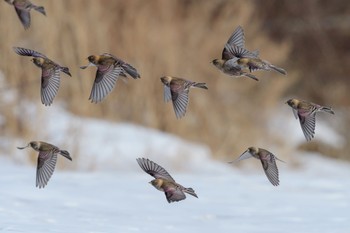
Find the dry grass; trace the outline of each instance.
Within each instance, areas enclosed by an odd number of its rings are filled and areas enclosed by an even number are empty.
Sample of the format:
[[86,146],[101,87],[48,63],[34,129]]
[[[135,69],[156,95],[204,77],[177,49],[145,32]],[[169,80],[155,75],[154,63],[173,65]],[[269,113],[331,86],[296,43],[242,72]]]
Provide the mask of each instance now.
[[[5,3],[1,3],[0,14],[0,33],[2,40],[0,47],[1,60],[0,67],[6,78],[6,85],[17,88],[18,93],[11,106],[26,98],[39,103],[39,81],[40,71],[27,58],[16,55],[12,50],[12,46],[20,46],[40,51],[62,65],[69,66],[73,77],[62,75],[61,87],[52,107],[59,101],[64,102],[67,109],[78,115],[100,118],[116,121],[128,121],[176,134],[188,139],[209,145],[215,156],[239,154],[245,148],[257,142],[262,143],[267,141],[264,129],[266,121],[271,115],[270,109],[281,103],[280,99],[300,82],[303,72],[297,69],[295,63],[289,64],[291,53],[293,56],[293,41],[287,39],[278,41],[270,39],[276,36],[266,29],[266,15],[256,14],[264,8],[254,1],[184,1],[156,0],[148,1],[66,0],[56,1],[32,0],[38,5],[44,5],[47,13],[47,17],[32,11],[32,27],[26,31],[22,28],[13,9]],[[288,70],[288,79],[276,73],[256,72],[260,79],[259,83],[244,78],[234,79],[222,74],[211,65],[209,61],[220,57],[223,45],[237,25],[241,25],[245,28],[247,48],[252,49],[259,48],[262,57]],[[106,100],[99,104],[91,104],[88,100],[95,73],[95,68],[80,70],[79,66],[87,64],[86,56],[105,52],[112,53],[135,66],[143,77],[139,80],[129,80],[127,84],[120,82]],[[190,103],[186,117],[181,120],[176,120],[171,104],[163,104],[162,87],[159,78],[164,75],[171,75],[208,83],[209,90],[192,90],[190,94]],[[9,105],[0,112],[6,119],[5,134],[12,134],[30,138],[31,132],[25,127],[27,123],[18,121]],[[265,10],[271,5],[266,4]]]

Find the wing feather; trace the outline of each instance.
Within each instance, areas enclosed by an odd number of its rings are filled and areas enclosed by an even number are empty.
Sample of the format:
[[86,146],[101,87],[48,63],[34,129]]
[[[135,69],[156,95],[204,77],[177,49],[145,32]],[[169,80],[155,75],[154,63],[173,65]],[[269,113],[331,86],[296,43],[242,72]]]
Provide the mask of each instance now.
[[60,84],[60,69],[57,67],[49,69],[48,70],[42,69],[41,86],[41,100],[44,105],[47,106],[52,104],[53,100],[57,94]]
[[39,152],[37,168],[36,181],[36,187],[43,188],[46,186],[54,171],[57,160],[57,153],[54,153],[51,151],[47,152]]
[[96,76],[89,99],[92,103],[97,103],[101,101],[112,91],[116,84],[118,77],[125,71],[119,66],[111,66],[106,70],[101,70],[99,67],[96,73]]
[[47,58],[46,56],[36,51],[29,49],[18,47],[13,47],[13,49],[18,55],[25,56],[39,57],[43,58]]
[[147,173],[156,178],[159,178],[169,180],[175,182],[175,181],[171,176],[164,168],[150,160],[145,158],[138,158],[137,161],[140,167]]
[[298,114],[299,119],[302,130],[307,141],[309,141],[314,137],[315,129],[316,114],[314,113],[311,114],[306,116],[302,116],[301,114]]
[[268,179],[271,183],[272,185],[277,186],[279,185],[279,174],[275,158],[270,152],[269,155],[266,159],[261,159],[261,162],[264,169],[264,171]]

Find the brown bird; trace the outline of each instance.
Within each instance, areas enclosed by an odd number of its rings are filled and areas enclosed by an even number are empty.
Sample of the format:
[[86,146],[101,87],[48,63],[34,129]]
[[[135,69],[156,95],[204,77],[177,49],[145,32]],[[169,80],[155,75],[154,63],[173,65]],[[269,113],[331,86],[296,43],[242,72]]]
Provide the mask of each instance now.
[[222,53],[222,58],[220,59],[213,59],[212,64],[222,72],[225,74],[235,77],[247,77],[255,80],[258,81],[258,78],[253,75],[248,73],[243,70],[241,65],[238,62],[239,59],[234,52],[233,48],[237,48],[237,50],[241,50],[247,57],[252,56],[256,56],[256,52],[250,52],[242,47],[238,47],[233,44],[232,45],[228,44],[226,44]]
[[231,76],[238,77],[244,76],[259,81],[255,76],[244,71],[241,66],[237,63],[239,57],[236,57],[235,51],[232,50],[233,47],[237,48],[241,48],[241,51],[245,53],[247,57],[248,56],[257,56],[259,51],[250,52],[244,49],[244,45],[245,41],[243,28],[240,26],[235,29],[235,30],[230,37],[225,45],[223,50],[221,59],[213,59],[212,64],[224,73]]
[[31,141],[27,146],[23,147],[16,147],[19,149],[24,149],[28,147],[32,147],[35,151],[39,152],[37,164],[36,181],[36,187],[43,188],[46,186],[52,175],[54,171],[57,159],[57,154],[60,154],[66,158],[72,161],[72,159],[70,156],[69,152],[65,150],[61,150],[57,147],[48,143],[39,141]]
[[276,164],[276,160],[283,162],[285,162],[279,159],[274,155],[270,152],[264,149],[260,148],[253,147],[249,147],[239,158],[231,162],[229,163],[231,163],[246,159],[253,157],[260,160],[262,164],[265,173],[268,179],[271,183],[272,185],[277,186],[279,185],[279,174],[278,169]]
[[160,78],[162,83],[164,84],[164,97],[165,103],[172,99],[173,106],[176,116],[178,119],[184,116],[186,112],[187,107],[189,100],[189,89],[193,87],[197,88],[208,89],[205,83],[199,83],[180,78],[169,76],[164,76]]
[[96,66],[97,70],[95,79],[89,99],[92,103],[97,103],[103,100],[112,90],[115,86],[118,78],[121,77],[127,78],[126,74],[128,74],[135,79],[140,78],[140,76],[136,69],[129,64],[125,62],[111,54],[105,53],[101,55],[92,55],[87,58],[89,61],[89,65],[80,67],[82,70],[90,66]]
[[25,29],[27,29],[30,27],[31,21],[30,10],[33,9],[41,13],[46,16],[46,14],[45,10],[43,6],[37,6],[33,4],[28,0],[4,0],[11,5],[13,5],[20,20]]
[[60,83],[60,72],[63,72],[70,76],[71,76],[68,67],[63,67],[54,62],[42,54],[33,50],[17,47],[13,47],[14,51],[18,54],[22,56],[29,56],[33,57],[32,62],[37,66],[42,69],[41,82],[41,99],[42,103],[46,106],[51,105],[56,95],[57,95]]
[[[226,43],[227,46],[231,46],[234,45],[238,47],[244,48],[245,44],[244,30],[243,29],[241,26],[238,26],[232,34]],[[228,61],[228,59],[232,58],[232,53],[228,52],[225,46],[222,52],[222,57],[225,57]]]
[[198,197],[195,192],[192,188],[186,188],[179,184],[175,182],[175,181],[165,169],[152,161],[148,159],[144,158],[138,158],[137,161],[140,167],[147,173],[157,179],[155,179],[148,183],[152,184],[156,189],[164,192],[168,203],[180,201],[186,199],[185,192],[197,198]]
[[329,107],[322,106],[317,104],[297,99],[289,99],[286,103],[292,108],[293,112],[294,115],[296,119],[299,119],[302,130],[307,141],[310,141],[314,136],[315,132],[316,116],[316,112],[327,112],[333,114],[334,114],[334,111]]
[[257,57],[243,57],[239,59],[238,59],[237,63],[241,66],[249,69],[251,73],[252,72],[258,70],[263,70],[268,71],[273,70],[278,72],[284,75],[288,74],[287,73],[284,69],[276,66],[272,64],[265,60],[263,60]]
[[263,60],[258,57],[259,53],[257,50],[252,52],[251,52],[244,48],[233,44],[231,45],[226,45],[225,47],[228,52],[225,52],[230,56],[234,58],[238,58],[235,62],[242,68],[247,68],[251,72],[258,70],[263,70],[268,71],[273,70],[278,72],[284,75],[288,74],[285,70],[279,67],[273,65],[267,61]]

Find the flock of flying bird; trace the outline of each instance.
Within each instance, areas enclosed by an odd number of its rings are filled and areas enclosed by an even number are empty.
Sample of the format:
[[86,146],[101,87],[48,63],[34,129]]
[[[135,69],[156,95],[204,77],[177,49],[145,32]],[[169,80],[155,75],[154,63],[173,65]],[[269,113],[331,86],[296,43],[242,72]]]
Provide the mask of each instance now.
[[[234,77],[247,77],[257,81],[259,79],[251,73],[258,70],[273,71],[286,75],[286,71],[260,58],[258,50],[250,51],[245,48],[245,40],[243,28],[238,26],[230,37],[224,47],[221,59],[213,59],[212,64],[225,74]],[[90,66],[96,66],[97,70],[95,79],[89,99],[94,103],[102,101],[113,89],[118,79],[130,76],[135,79],[141,78],[139,72],[131,65],[111,54],[105,53],[100,55],[92,55],[88,57],[89,64],[79,68],[84,69]],[[14,51],[19,55],[33,57],[32,62],[42,70],[41,79],[41,101],[46,106],[51,105],[58,92],[60,81],[60,71],[70,76],[69,68],[61,66],[39,52],[27,48],[13,47]],[[192,188],[186,188],[176,182],[164,168],[147,158],[138,158],[137,162],[144,171],[155,178],[150,183],[157,189],[164,192],[168,202],[180,201],[186,198],[185,193],[198,197]],[[188,105],[190,88],[197,88],[208,89],[205,83],[199,83],[176,77],[164,76],[160,78],[164,86],[164,98],[165,102],[172,101],[175,114],[178,119],[184,117]],[[22,149],[30,147],[39,152],[37,166],[36,187],[44,188],[54,172],[58,153],[71,161],[72,159],[68,151],[62,150],[51,144],[39,141],[30,141],[27,146],[17,148]],[[286,102],[292,109],[294,115],[299,121],[306,140],[309,141],[314,137],[316,113],[320,111],[334,114],[332,108],[297,99],[290,99]],[[260,160],[268,180],[275,186],[279,185],[279,175],[276,160],[283,161],[267,150],[255,147],[250,147],[233,162],[253,157]],[[14,7],[19,18],[25,29],[29,29],[31,19],[29,10],[33,9],[45,15],[44,7],[35,5],[27,0],[4,0]]]

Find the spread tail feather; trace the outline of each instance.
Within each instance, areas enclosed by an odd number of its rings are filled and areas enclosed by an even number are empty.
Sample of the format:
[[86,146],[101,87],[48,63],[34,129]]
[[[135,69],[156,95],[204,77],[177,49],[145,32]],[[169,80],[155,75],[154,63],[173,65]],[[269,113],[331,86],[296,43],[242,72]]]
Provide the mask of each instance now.
[[130,65],[126,63],[122,65],[123,69],[133,78],[135,79],[140,78],[140,75],[135,68]]
[[255,76],[251,74],[247,73],[244,73],[243,75],[250,78],[255,80],[258,81],[260,80]]
[[194,83],[193,86],[194,87],[205,89],[208,89],[208,86],[207,88],[206,83]]
[[277,67],[273,65],[269,65],[271,69],[272,69],[284,75],[288,74],[287,73],[285,70],[279,67]]
[[198,198],[198,197],[195,192],[192,188],[185,188],[183,191],[186,193],[191,195],[197,198]]
[[64,150],[60,150],[60,152],[59,153],[63,156],[72,161],[72,159],[68,151]]
[[43,6],[35,6],[34,9],[39,12],[46,16],[46,14],[45,10]]
[[323,106],[324,107],[320,108],[320,112],[321,111],[327,112],[331,114],[335,114],[331,107],[327,107]]
[[61,67],[61,71],[67,74],[67,75],[71,76],[70,72],[68,67]]

